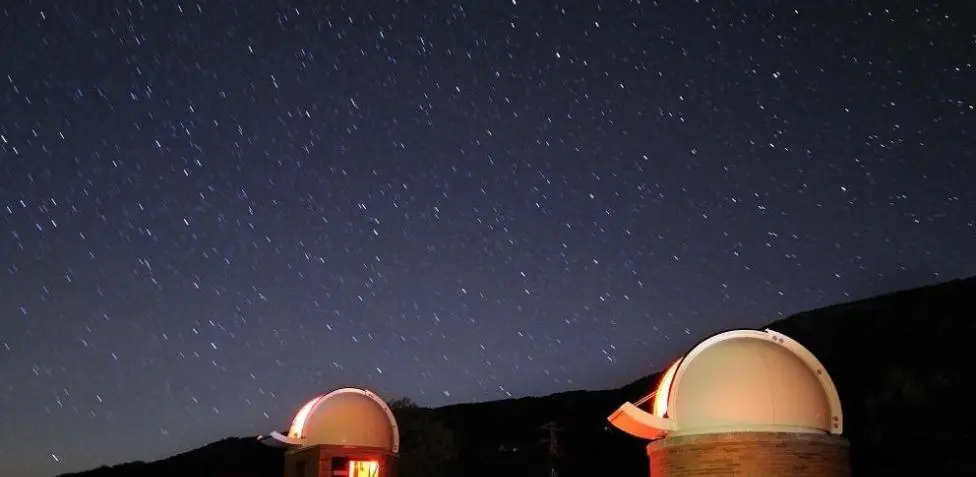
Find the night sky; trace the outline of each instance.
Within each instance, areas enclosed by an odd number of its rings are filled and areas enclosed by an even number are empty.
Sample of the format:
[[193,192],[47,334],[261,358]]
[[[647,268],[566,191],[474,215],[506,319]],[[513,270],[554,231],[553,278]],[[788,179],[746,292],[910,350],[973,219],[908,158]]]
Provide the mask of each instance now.
[[832,2],[830,7],[798,2],[504,1],[22,2],[0,8],[0,475],[34,477],[172,454],[230,435],[254,435],[282,428],[305,399],[340,386],[355,385],[433,405],[618,386],[661,368],[703,336],[730,327],[754,327],[805,309],[976,274],[976,40],[973,2]]

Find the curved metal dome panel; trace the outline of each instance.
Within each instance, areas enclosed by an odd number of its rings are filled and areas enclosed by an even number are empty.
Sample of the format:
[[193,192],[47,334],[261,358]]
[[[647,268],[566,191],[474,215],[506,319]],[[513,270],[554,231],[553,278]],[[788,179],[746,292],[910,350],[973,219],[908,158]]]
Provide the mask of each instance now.
[[398,427],[392,412],[383,400],[368,390],[353,388],[343,388],[315,398],[306,403],[295,416],[287,436],[271,435],[277,440],[289,445],[339,445],[378,448],[394,453],[399,452],[399,436]]
[[[749,330],[734,330],[715,335],[698,344],[663,373],[655,391],[633,404],[627,402],[608,418],[614,426],[637,437],[656,439],[671,434],[695,434],[734,431],[776,431],[842,434],[843,418],[840,400],[830,376],[816,357],[800,344],[786,336],[768,329],[763,331]],[[652,399],[650,413],[638,407]]]
[[723,429],[748,430],[778,429],[799,432],[842,432],[840,403],[834,386],[822,365],[810,352],[794,341],[774,331],[736,330],[716,335],[704,341],[688,353],[674,375],[669,394],[669,416],[680,433],[710,432]]

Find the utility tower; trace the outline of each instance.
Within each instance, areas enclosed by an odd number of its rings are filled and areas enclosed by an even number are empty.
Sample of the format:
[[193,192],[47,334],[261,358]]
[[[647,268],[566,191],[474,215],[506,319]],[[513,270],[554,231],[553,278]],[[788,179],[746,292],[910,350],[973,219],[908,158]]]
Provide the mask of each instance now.
[[548,444],[549,468],[548,477],[558,477],[558,473],[556,467],[556,463],[561,453],[557,434],[563,430],[558,424],[553,421],[551,421],[539,429],[547,432],[548,436],[542,440]]

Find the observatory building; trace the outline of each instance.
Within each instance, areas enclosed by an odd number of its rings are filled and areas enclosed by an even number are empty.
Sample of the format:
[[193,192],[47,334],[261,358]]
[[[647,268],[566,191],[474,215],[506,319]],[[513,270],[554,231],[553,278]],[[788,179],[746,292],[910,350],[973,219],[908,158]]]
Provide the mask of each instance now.
[[386,403],[375,394],[367,390],[355,388],[343,388],[319,396],[307,402],[296,414],[287,435],[276,432],[259,438],[264,444],[286,448],[284,477],[396,477],[396,461],[399,451],[399,432],[395,418]]
[[[715,335],[703,341],[672,365],[662,376],[656,390],[637,403],[625,403],[608,418],[612,425],[629,434],[651,441],[647,447],[651,477],[722,476],[741,476],[850,477],[848,442],[843,436],[843,415],[837,391],[826,370],[813,354],[797,342],[775,331],[734,330]],[[649,411],[641,409],[647,403]]]

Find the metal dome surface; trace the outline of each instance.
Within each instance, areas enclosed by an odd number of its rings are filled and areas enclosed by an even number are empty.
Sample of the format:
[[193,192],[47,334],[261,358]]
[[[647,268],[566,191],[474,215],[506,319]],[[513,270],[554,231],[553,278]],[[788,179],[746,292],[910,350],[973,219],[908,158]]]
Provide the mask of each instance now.
[[781,334],[748,330],[737,330],[718,335],[704,342],[688,353],[674,375],[669,394],[669,417],[674,420],[678,433],[697,433],[723,429],[748,430],[777,429],[799,432],[830,432],[834,430],[834,416],[839,430],[840,409],[839,402],[834,403],[835,391],[822,366],[805,348]]
[[663,377],[655,393],[652,412],[648,413],[631,403],[626,403],[609,418],[615,426],[631,434],[648,439],[656,439],[669,434],[688,434],[739,431],[778,431],[840,434],[843,429],[841,405],[835,387],[823,366],[806,348],[782,334],[769,330],[733,330],[707,338],[673,365]]
[[370,391],[356,388],[342,388],[315,398],[307,402],[296,414],[287,436],[275,432],[271,434],[269,444],[278,443],[291,446],[304,446],[321,444],[375,448],[394,453],[399,453],[399,434],[396,421],[391,411],[384,401]]

